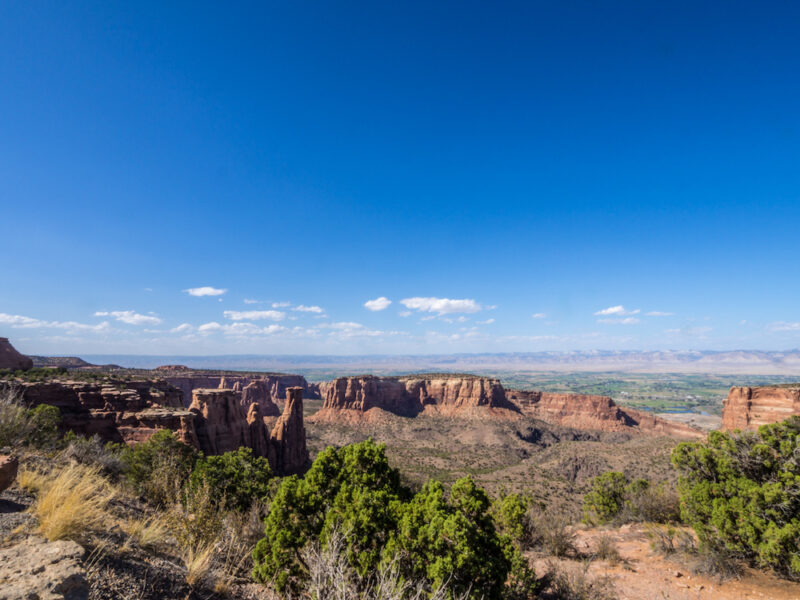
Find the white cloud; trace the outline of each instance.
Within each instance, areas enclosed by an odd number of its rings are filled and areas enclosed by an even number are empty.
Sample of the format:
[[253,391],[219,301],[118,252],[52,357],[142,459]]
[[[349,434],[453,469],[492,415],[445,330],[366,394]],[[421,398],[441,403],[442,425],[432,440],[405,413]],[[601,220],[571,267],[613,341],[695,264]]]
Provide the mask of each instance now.
[[597,320],[598,323],[615,324],[619,324],[628,325],[637,324],[641,321],[637,318],[633,317],[627,317],[625,318],[606,318]]
[[192,288],[186,289],[182,291],[192,296],[198,297],[209,296],[219,296],[225,294],[228,290],[226,289],[216,288],[209,286],[201,286],[203,287]]
[[496,321],[495,320],[494,318],[490,318],[484,321],[480,321],[476,322],[477,324],[482,325],[487,325],[492,324]]
[[405,299],[400,301],[406,308],[423,312],[430,312],[440,315],[458,313],[473,313],[478,312],[484,308],[473,299],[454,299],[431,297],[414,297]]
[[663,317],[674,316],[674,313],[670,312],[655,311],[651,311],[646,313],[646,316],[659,317]]
[[261,302],[261,301],[254,299],[250,299],[246,298],[243,300],[244,304],[249,304],[249,305],[262,303]]
[[796,331],[800,331],[800,322],[788,322],[781,321],[770,323],[767,327],[768,331],[779,332]]
[[227,336],[239,337],[250,336],[271,335],[277,333],[288,331],[285,327],[275,324],[263,327],[247,322],[239,322],[228,324],[221,324],[217,322],[209,322],[198,327],[198,333],[205,334],[221,333]]
[[293,311],[320,314],[324,313],[324,311],[321,307],[317,306],[311,306],[299,305],[292,308]]
[[49,321],[18,315],[11,315],[0,312],[0,324],[4,324],[9,325],[13,328],[43,328],[62,329],[70,331],[82,331],[105,332],[110,331],[110,325],[107,321],[94,325],[85,324],[72,321]]
[[289,302],[274,302],[271,304],[272,308],[286,308],[290,306],[292,304]]
[[94,316],[101,317],[111,317],[120,322],[133,325],[156,325],[161,323],[163,319],[153,316],[143,315],[131,310],[124,311],[99,311],[94,313]]
[[531,315],[533,319],[542,319],[547,317],[546,313],[535,313]]
[[171,333],[190,333],[194,329],[192,325],[188,323],[184,323],[170,330]]
[[641,311],[638,309],[630,311],[626,310],[623,305],[617,305],[595,312],[594,315],[601,316],[622,316],[633,315],[637,314]]
[[381,311],[385,309],[392,304],[391,300],[385,297],[381,296],[381,297],[365,302],[364,305],[368,310],[373,311]]
[[689,327],[670,329],[665,330],[665,333],[672,334],[676,334],[693,337],[698,337],[703,338],[708,333],[712,331],[712,327],[708,326],[703,326],[695,327],[689,326]]
[[407,311],[402,311],[397,314],[401,317],[407,317],[411,316],[412,313],[413,312],[405,310]]
[[258,320],[267,319],[275,321],[283,320],[286,316],[285,312],[272,310],[250,311],[239,311],[227,310],[222,313],[227,318],[234,321],[251,320]]

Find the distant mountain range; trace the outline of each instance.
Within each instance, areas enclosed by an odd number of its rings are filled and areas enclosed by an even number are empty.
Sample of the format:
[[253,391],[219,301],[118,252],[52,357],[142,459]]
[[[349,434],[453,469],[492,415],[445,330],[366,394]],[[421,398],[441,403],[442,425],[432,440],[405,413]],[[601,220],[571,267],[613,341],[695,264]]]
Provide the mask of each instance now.
[[384,373],[426,370],[443,371],[466,371],[479,368],[501,370],[675,372],[691,373],[800,375],[800,350],[776,351],[743,350],[729,351],[599,351],[422,355],[368,355],[360,356],[292,355],[163,356],[129,355],[83,355],[83,359],[94,364],[115,364],[131,368],[152,368],[167,364],[180,364],[199,369],[257,370],[290,372],[308,369],[328,369],[339,371]]

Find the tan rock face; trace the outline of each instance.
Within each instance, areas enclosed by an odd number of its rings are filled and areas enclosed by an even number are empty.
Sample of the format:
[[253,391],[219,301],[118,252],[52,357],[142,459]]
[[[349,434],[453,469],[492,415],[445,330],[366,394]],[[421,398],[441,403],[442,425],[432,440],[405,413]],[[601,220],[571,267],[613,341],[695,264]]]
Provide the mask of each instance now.
[[63,540],[50,542],[40,538],[31,537],[19,544],[0,550],[0,599],[5,600],[86,600],[90,591],[84,568],[81,564],[85,554],[84,549],[75,542]]
[[200,447],[206,454],[217,455],[243,447],[253,448],[252,434],[247,419],[247,415],[241,405],[240,393],[229,389],[194,389],[192,396],[192,400],[189,410],[196,415],[195,426]]
[[[189,372],[185,373],[169,372],[165,374],[165,380],[182,391],[187,408],[191,402],[192,392],[196,389],[234,389],[242,391],[253,383],[257,384],[248,391],[247,402],[245,409],[246,414],[250,402],[255,401],[259,402],[262,413],[266,416],[272,415],[276,416],[280,414],[280,410],[277,406],[277,402],[282,402],[289,387],[302,387],[307,396],[315,396],[318,389],[315,385],[308,384],[304,377],[296,375],[212,375],[201,372]],[[270,403],[275,404],[274,408]]]
[[478,377],[442,377],[420,378],[411,376],[402,378],[390,377],[360,376],[338,378],[326,384],[320,384],[320,390],[325,389],[325,397],[322,410],[324,414],[339,410],[351,410],[365,412],[372,408],[378,408],[404,416],[414,416],[430,405],[435,405],[451,413],[457,412],[461,408],[505,406],[505,393],[498,380]]
[[182,392],[161,381],[112,381],[101,383],[91,383],[79,381],[59,380],[44,382],[19,382],[24,403],[31,407],[47,403],[61,409],[61,428],[87,436],[98,435],[106,441],[133,443],[144,441],[161,428],[174,431],[177,437],[186,443],[197,446],[193,413],[183,409]]
[[732,387],[723,406],[722,429],[726,430],[743,429],[755,430],[761,425],[783,421],[794,415],[800,415],[800,386],[794,387]]
[[610,397],[594,395],[551,393],[547,392],[515,390],[507,390],[508,399],[519,407],[524,414],[549,423],[577,429],[616,432],[628,432],[637,431],[645,434],[692,438],[702,437],[702,432],[687,425],[672,422],[649,413],[619,406]]
[[18,460],[16,457],[5,455],[0,455],[0,493],[9,487],[15,481],[18,469]]
[[19,353],[11,344],[8,339],[4,337],[0,339],[0,369],[25,370],[32,368],[33,364],[32,359]]
[[303,387],[293,387],[288,389],[283,413],[275,425],[270,436],[270,462],[273,466],[273,470],[282,475],[299,474],[304,472],[310,464],[310,459],[306,445],[306,439],[303,418]]

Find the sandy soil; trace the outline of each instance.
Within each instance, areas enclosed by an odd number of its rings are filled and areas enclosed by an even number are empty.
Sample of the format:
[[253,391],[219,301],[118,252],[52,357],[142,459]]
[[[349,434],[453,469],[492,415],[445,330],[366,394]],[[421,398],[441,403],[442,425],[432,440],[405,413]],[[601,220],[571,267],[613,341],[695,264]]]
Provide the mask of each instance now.
[[[652,550],[643,526],[637,525],[608,530],[594,529],[578,531],[577,546],[580,553],[589,554],[600,535],[610,535],[623,561],[615,565],[605,561],[597,560],[592,562],[588,570],[590,576],[599,577],[608,576],[612,582],[620,600],[798,600],[800,596],[800,584],[782,580],[771,574],[746,568],[741,579],[720,582],[713,577],[693,574],[688,559],[683,554],[674,558],[665,558]],[[547,571],[547,558],[537,558],[534,563],[538,573]],[[573,568],[578,566],[578,561],[562,560],[561,564]]]

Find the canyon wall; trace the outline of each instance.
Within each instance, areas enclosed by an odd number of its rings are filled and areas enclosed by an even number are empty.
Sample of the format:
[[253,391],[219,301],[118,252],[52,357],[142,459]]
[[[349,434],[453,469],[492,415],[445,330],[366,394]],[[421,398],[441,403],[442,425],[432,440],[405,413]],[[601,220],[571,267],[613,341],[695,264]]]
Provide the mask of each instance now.
[[762,425],[782,421],[794,415],[800,415],[800,385],[796,386],[752,387],[732,387],[723,405],[722,430],[748,429],[753,431]]
[[335,418],[337,411],[349,410],[363,413],[373,408],[377,408],[403,416],[414,416],[430,405],[448,414],[456,414],[470,408],[483,407],[493,408],[508,407],[503,389],[497,379],[467,376],[395,377],[368,376],[342,377],[325,384],[319,384],[321,390],[325,391],[324,404],[316,419]]
[[615,432],[636,431],[647,434],[697,438],[702,437],[702,432],[690,426],[670,421],[647,412],[619,406],[608,396],[529,391],[509,389],[506,396],[526,415],[553,424],[579,429]]
[[27,370],[33,367],[33,361],[31,358],[21,354],[13,347],[7,338],[0,337],[0,369],[21,370]]
[[[274,472],[281,475],[301,473],[309,463],[302,412],[302,387],[288,388],[284,411],[277,419],[269,405],[270,415],[261,413],[262,402],[254,401],[245,406],[242,400],[247,386],[241,391],[229,389],[195,389],[188,409],[184,408],[183,392],[162,380],[130,381],[107,380],[101,383],[66,380],[54,380],[43,382],[13,382],[19,389],[23,402],[30,407],[45,404],[56,406],[61,412],[61,428],[86,436],[99,435],[103,440],[131,444],[147,441],[157,430],[166,429],[173,431],[178,439],[210,455],[220,454],[243,446],[251,448],[256,456],[267,457]],[[275,422],[273,430],[269,430],[269,422]]]
[[317,397],[319,392],[318,386],[308,383],[303,376],[283,374],[211,374],[200,371],[192,371],[178,365],[170,365],[156,368],[160,377],[183,392],[187,408],[191,401],[193,389],[236,389],[241,391],[254,384],[247,392],[248,401],[259,403],[265,415],[274,413],[275,417],[281,412],[276,403],[282,403],[286,396],[286,390],[291,387],[302,387],[306,397]]
[[412,417],[432,407],[437,413],[455,416],[467,415],[514,419],[524,415],[556,425],[578,429],[614,432],[638,432],[646,434],[694,438],[703,436],[702,432],[690,426],[670,421],[645,412],[618,406],[610,397],[593,395],[551,393],[536,391],[506,390],[497,379],[473,376],[445,375],[418,376],[411,375],[400,377],[381,377],[371,376],[343,377],[319,385],[326,394],[322,410],[312,417],[312,421],[348,421],[375,408],[403,416]]

